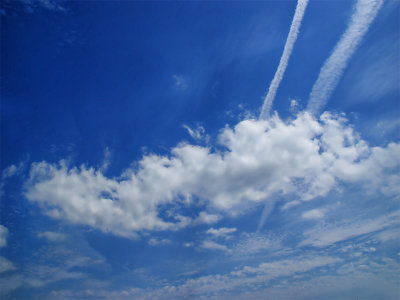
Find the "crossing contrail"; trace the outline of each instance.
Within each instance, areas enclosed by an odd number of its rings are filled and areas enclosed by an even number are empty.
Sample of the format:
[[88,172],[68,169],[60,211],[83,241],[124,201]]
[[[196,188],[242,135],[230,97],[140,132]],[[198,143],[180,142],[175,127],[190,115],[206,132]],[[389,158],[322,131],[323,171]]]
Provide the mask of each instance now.
[[266,119],[269,117],[272,104],[279,86],[284,74],[289,61],[290,56],[292,52],[294,44],[296,41],[307,4],[308,4],[308,0],[298,0],[295,12],[290,29],[284,48],[283,54],[282,54],[279,65],[272,81],[269,88],[268,93],[264,101],[259,118],[262,119]]
[[307,110],[313,114],[317,115],[326,104],[333,91],[337,85],[347,65],[349,60],[356,50],[368,29],[378,12],[383,2],[382,0],[358,0],[357,2],[349,24],[346,30],[335,47],[331,55],[325,62],[321,69],[317,80],[314,85],[310,94]]

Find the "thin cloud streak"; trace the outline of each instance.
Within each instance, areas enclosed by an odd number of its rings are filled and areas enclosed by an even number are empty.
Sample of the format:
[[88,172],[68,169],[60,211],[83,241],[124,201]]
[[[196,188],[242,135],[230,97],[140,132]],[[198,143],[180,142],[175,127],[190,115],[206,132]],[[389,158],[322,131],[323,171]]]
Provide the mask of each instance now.
[[287,66],[295,43],[298,35],[301,24],[308,2],[308,0],[299,0],[297,4],[295,12],[290,29],[284,48],[283,54],[282,54],[279,65],[272,81],[269,88],[268,93],[264,101],[259,118],[262,119],[266,119],[269,117],[271,108],[278,88],[285,72]]
[[336,87],[347,65],[349,60],[358,47],[363,37],[376,16],[383,2],[380,0],[358,0],[356,4],[354,12],[351,17],[350,23],[339,41],[336,45],[331,55],[325,62],[321,69],[317,80],[314,85],[310,94],[310,98],[308,103],[307,110],[316,115],[321,112],[322,109],[326,104],[333,91]]

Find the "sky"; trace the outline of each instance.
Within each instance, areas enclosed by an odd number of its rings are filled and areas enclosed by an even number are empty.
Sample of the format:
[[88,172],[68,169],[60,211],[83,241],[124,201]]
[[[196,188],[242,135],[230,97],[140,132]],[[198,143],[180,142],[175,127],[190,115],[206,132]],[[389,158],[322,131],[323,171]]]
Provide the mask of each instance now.
[[400,93],[399,1],[364,0],[340,1],[106,1],[4,0],[0,3],[1,30],[0,239],[0,299],[388,299],[399,299],[400,295]]

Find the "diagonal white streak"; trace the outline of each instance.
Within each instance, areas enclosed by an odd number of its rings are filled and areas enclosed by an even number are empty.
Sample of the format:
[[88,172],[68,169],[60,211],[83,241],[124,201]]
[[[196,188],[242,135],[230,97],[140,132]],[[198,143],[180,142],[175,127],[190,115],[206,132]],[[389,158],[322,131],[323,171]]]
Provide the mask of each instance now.
[[357,2],[349,24],[346,30],[335,47],[331,55],[325,62],[321,69],[317,80],[314,85],[310,94],[307,110],[316,115],[321,112],[322,109],[326,104],[333,91],[336,87],[347,65],[349,60],[356,50],[368,29],[378,12],[383,2],[382,0],[358,0]]
[[272,81],[269,88],[268,93],[264,101],[259,118],[262,119],[266,119],[269,117],[272,104],[279,86],[284,74],[289,61],[290,56],[297,38],[306,7],[308,3],[308,0],[298,0],[295,12],[290,29],[284,48],[283,54],[282,54],[279,65]]

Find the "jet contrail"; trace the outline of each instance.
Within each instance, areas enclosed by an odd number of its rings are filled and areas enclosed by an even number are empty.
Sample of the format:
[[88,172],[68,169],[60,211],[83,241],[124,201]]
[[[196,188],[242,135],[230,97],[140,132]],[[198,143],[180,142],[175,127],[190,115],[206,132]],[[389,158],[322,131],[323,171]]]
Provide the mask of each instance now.
[[289,59],[293,49],[294,44],[297,38],[301,24],[302,19],[307,5],[309,0],[298,0],[295,12],[290,29],[284,48],[283,54],[282,54],[279,65],[272,81],[269,88],[268,93],[264,101],[259,118],[262,119],[267,119],[269,116],[272,104],[276,94],[277,90],[282,79],[285,71],[288,64]]
[[314,85],[310,94],[307,110],[316,115],[321,112],[322,109],[326,104],[330,96],[337,85],[343,72],[346,67],[349,60],[354,53],[378,12],[383,2],[382,0],[358,0],[357,2],[349,24],[346,30],[335,47],[331,55],[325,62],[321,69],[317,80]]

